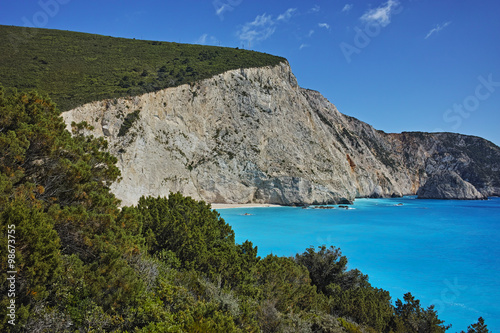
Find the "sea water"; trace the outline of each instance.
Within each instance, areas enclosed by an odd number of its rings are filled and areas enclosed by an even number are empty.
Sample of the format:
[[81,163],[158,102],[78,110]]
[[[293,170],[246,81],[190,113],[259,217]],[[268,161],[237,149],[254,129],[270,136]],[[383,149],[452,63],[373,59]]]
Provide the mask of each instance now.
[[304,251],[308,246],[333,245],[340,248],[349,261],[349,268],[357,268],[368,275],[372,285],[389,291],[394,301],[409,292],[421,301],[423,308],[434,304],[440,319],[454,326],[447,332],[459,332],[483,317],[491,332],[500,332],[500,198],[479,201],[425,200],[410,197],[386,199],[357,199],[349,209],[305,209],[294,207],[247,208],[220,209],[220,214],[235,232],[237,244],[250,239],[258,248],[258,254],[262,257],[270,253],[282,256],[293,256]]

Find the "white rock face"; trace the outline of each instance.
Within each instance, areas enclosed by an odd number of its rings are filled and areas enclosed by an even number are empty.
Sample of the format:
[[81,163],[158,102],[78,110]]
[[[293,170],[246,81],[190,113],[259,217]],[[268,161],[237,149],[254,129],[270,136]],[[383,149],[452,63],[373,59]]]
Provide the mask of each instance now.
[[468,200],[477,200],[486,199],[473,185],[463,179],[456,173],[452,171],[448,171],[446,172],[440,172],[433,174],[421,188],[417,192],[418,198],[425,199],[445,199]]
[[[85,121],[94,126],[93,135],[107,137],[111,153],[118,157],[122,180],[112,186],[112,190],[124,205],[135,204],[142,195],[168,196],[169,192],[178,192],[213,203],[325,204],[352,201],[356,197],[381,197],[414,194],[428,176],[428,167],[441,168],[456,167],[456,155],[451,155],[452,161],[434,160],[440,140],[437,135],[414,135],[410,133],[398,134],[385,134],[358,120],[339,113],[335,106],[317,92],[300,88],[287,63],[271,67],[233,70],[190,85],[184,85],[140,96],[93,102],[63,113],[66,123]],[[139,115],[123,136],[118,135],[127,117],[135,112]],[[484,184],[485,192],[500,193],[500,181]],[[500,154],[497,146],[493,152],[496,159]],[[467,162],[468,155],[461,157]]]

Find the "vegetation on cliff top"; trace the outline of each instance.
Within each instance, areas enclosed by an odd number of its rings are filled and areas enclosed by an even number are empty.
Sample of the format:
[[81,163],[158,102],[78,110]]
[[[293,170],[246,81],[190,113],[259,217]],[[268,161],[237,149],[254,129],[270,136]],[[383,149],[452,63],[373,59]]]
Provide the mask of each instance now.
[[60,110],[65,111],[87,102],[125,96],[132,96],[193,82],[233,69],[273,65],[287,61],[283,58],[253,51],[231,48],[118,38],[76,32],[0,25],[0,44],[2,48],[0,55],[0,83],[5,87],[14,87],[21,91],[35,90],[43,94],[49,94]]
[[[0,246],[10,251],[0,251],[0,288],[5,291],[0,296],[0,307],[5,310],[14,305],[14,310],[0,318],[0,332],[360,332],[444,332],[448,329],[438,317],[432,306],[426,309],[409,293],[393,305],[388,292],[371,286],[367,276],[356,270],[347,270],[347,258],[335,247],[310,248],[293,258],[270,255],[261,259],[251,241],[236,245],[233,230],[208,204],[172,193],[169,198],[142,198],[137,206],[120,208],[109,187],[119,176],[115,158],[105,151],[106,140],[82,135],[87,124],[73,124],[74,136],[69,133],[54,104],[35,93],[19,93],[6,95],[0,86],[0,226]],[[481,317],[467,332],[489,332]],[[10,284],[7,271],[16,271],[14,289]]]

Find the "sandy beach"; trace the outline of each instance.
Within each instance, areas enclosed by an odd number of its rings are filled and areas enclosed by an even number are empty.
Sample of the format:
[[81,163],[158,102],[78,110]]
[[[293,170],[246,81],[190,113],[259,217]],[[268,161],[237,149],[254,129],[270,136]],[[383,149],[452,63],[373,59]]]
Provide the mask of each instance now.
[[280,205],[268,204],[259,204],[255,203],[243,204],[228,204],[216,203],[212,203],[211,206],[214,209],[219,209],[238,208],[250,208],[269,207],[280,207]]

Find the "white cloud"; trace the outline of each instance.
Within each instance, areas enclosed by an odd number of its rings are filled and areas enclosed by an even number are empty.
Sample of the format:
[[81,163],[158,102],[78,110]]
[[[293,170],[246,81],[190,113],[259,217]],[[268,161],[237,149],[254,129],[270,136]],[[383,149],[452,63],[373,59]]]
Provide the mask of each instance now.
[[205,45],[211,44],[212,45],[216,45],[218,42],[217,38],[213,36],[210,35],[210,36],[206,33],[204,33],[197,39],[192,43],[196,44]]
[[343,7],[342,12],[348,12],[352,9],[353,5],[351,4],[347,4]]
[[279,21],[283,21],[281,20],[287,21],[291,18],[293,14],[297,9],[295,8],[290,8],[284,13],[279,15],[277,19]]
[[238,38],[242,41],[247,42],[261,41],[266,39],[270,37],[275,31],[275,23],[271,16],[264,14],[257,16],[253,22],[249,22],[245,23],[241,29],[237,33]]
[[328,29],[330,28],[329,24],[325,23],[318,23],[318,25],[319,27]]
[[272,19],[271,15],[266,15],[265,13],[259,16],[260,15],[258,15],[253,22],[250,23],[250,25],[258,27],[270,25],[274,24],[274,22]]
[[400,4],[398,0],[388,0],[387,2],[379,7],[370,10],[361,16],[361,20],[362,20],[368,23],[377,23],[382,26],[386,26],[390,23],[390,19],[397,9],[398,5]]
[[296,8],[288,8],[285,12],[281,14],[275,19],[270,15],[267,15],[266,13],[257,16],[254,21],[245,23],[236,33],[237,37],[243,42],[249,42],[249,43],[261,41],[268,39],[276,31],[276,27],[279,23],[283,23],[289,21],[297,10]]
[[309,12],[312,13],[319,12],[320,10],[320,6],[318,5],[316,5],[310,9]]
[[205,44],[208,36],[208,34],[204,33],[206,34],[201,35],[194,43],[195,44]]
[[301,44],[299,48],[301,50],[306,47],[310,47],[309,46],[308,44]]
[[425,39],[429,38],[432,34],[439,32],[452,23],[449,21],[442,24],[438,24],[435,28],[431,29],[426,36]]
[[223,5],[218,8],[216,8],[216,15],[223,19],[223,16],[224,12],[234,10],[232,9],[234,8],[227,4],[221,4]]
[[308,34],[308,37],[311,37],[314,33],[315,31],[311,29]]

